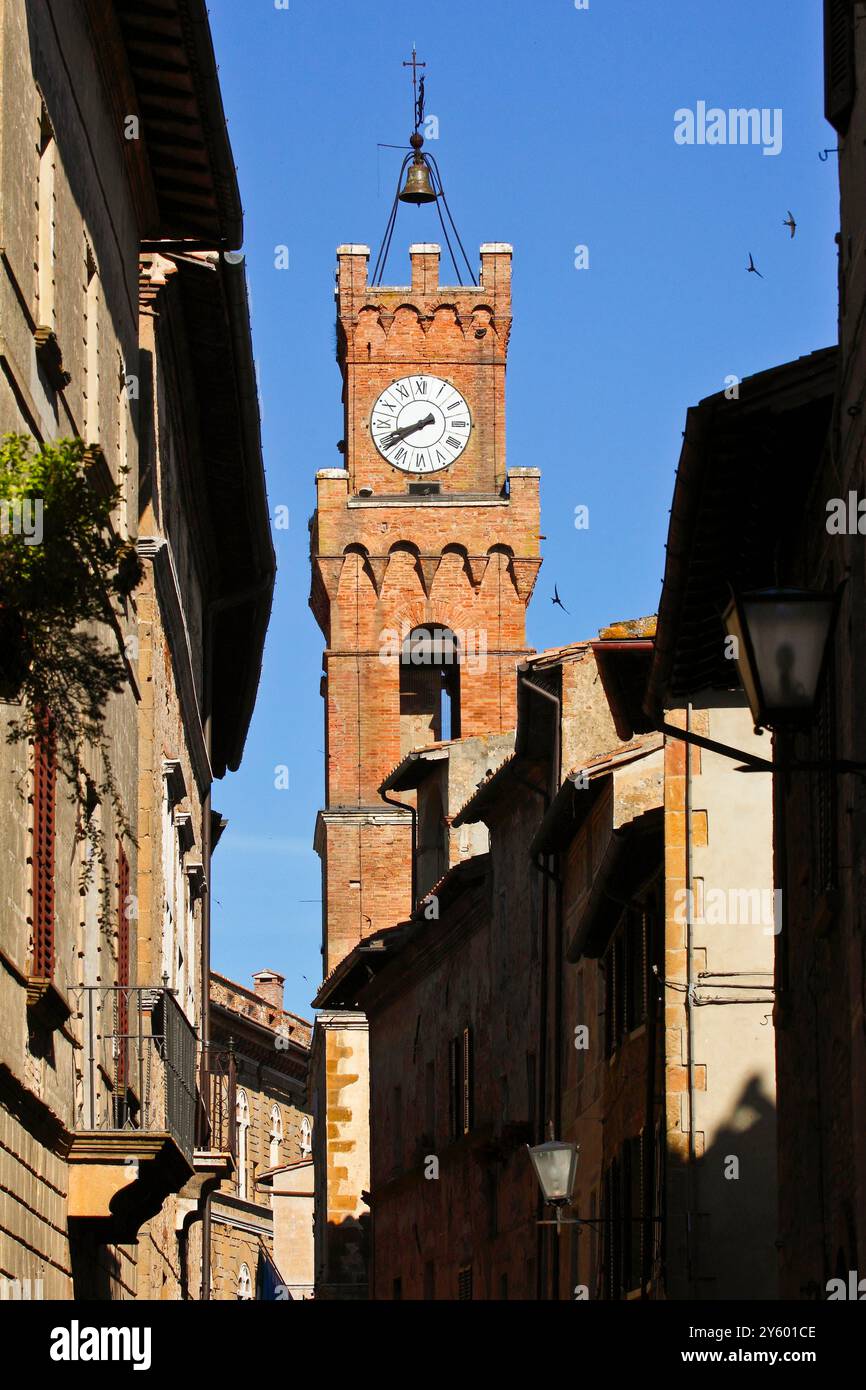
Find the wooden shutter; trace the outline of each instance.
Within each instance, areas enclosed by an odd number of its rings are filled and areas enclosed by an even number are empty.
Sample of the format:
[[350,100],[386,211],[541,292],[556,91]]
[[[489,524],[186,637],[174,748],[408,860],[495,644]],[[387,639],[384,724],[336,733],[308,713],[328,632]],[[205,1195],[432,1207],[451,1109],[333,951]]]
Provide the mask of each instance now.
[[459,1039],[454,1038],[449,1041],[449,1125],[450,1136],[453,1140],[459,1136],[459,1065]]
[[471,1030],[467,1027],[463,1030],[462,1049],[462,1133],[467,1134],[471,1130],[473,1122],[473,1062]]
[[54,967],[54,934],[55,894],[54,885],[56,790],[56,744],[53,730],[47,718],[43,723],[35,740],[33,796],[34,811],[33,834],[33,975],[40,979],[52,979]]
[[847,130],[856,90],[854,48],[853,0],[824,0],[824,58],[825,114],[827,120],[837,131],[844,134]]
[[460,1267],[458,1274],[458,1300],[471,1300],[473,1296],[472,1264]]
[[130,985],[130,954],[129,909],[130,876],[129,863],[121,842],[117,842],[117,889],[118,895],[117,912],[118,950],[117,984],[125,988]]

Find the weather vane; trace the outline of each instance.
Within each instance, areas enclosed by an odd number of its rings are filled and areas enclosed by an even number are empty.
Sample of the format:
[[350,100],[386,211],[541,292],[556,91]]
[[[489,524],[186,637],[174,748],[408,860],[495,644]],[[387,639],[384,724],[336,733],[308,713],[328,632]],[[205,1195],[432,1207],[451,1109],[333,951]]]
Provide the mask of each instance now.
[[419,80],[417,74],[417,68],[426,68],[426,61],[418,61],[416,48],[413,42],[412,58],[403,62],[404,67],[412,67],[413,93],[415,119],[414,130],[416,135],[424,117],[424,88],[425,78],[423,74]]

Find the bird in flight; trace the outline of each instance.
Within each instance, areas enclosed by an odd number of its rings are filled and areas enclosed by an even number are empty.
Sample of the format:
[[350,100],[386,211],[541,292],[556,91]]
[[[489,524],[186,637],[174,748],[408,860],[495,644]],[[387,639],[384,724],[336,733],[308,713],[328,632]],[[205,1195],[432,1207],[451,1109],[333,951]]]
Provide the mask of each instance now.
[[790,210],[788,210],[787,218],[783,222],[784,225],[790,228],[790,233],[792,239],[795,234],[797,224]]
[[566,613],[570,612],[564,606],[558,594],[558,589],[555,583],[554,590],[554,595],[551,601],[554,605],[559,605]]
[[748,272],[757,274],[760,278],[764,278],[761,272],[757,270],[757,268],[754,263],[753,258],[751,253],[749,253],[749,264],[747,268]]

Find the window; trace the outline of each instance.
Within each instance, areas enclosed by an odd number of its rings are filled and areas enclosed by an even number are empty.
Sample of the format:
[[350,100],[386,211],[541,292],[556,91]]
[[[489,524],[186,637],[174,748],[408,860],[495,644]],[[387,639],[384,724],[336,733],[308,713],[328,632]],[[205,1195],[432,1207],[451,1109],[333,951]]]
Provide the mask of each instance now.
[[400,1172],[402,1168],[403,1153],[402,1130],[402,1088],[398,1086],[393,1088],[392,1123],[392,1170],[395,1174]]
[[627,973],[625,979],[625,1028],[630,1032],[640,1026],[646,1019],[646,940],[647,912],[641,907],[633,907],[628,910],[625,932],[625,953]]
[[120,1126],[125,1122],[126,1090],[128,1076],[129,1040],[130,932],[129,928],[130,906],[130,878],[129,863],[122,844],[118,838],[116,876],[117,896],[117,952],[116,975],[117,994],[118,1076],[120,1083],[120,1093],[114,1096],[115,1107],[120,1107],[121,1112],[117,1117],[116,1123]]
[[84,435],[86,444],[97,444],[100,438],[99,339],[100,283],[94,256],[89,244],[85,244],[85,340]]
[[463,1030],[462,1043],[462,1131],[465,1135],[471,1130],[473,1122],[473,1058],[471,1029],[467,1028]]
[[237,1278],[237,1299],[241,1301],[248,1301],[252,1299],[252,1281],[249,1268],[246,1263],[242,1263]]
[[274,1168],[279,1165],[281,1154],[281,1145],[283,1138],[283,1127],[282,1114],[279,1106],[275,1104],[271,1107],[270,1120],[269,1143],[269,1167]]
[[436,1131],[435,1092],[435,1069],[433,1060],[426,1062],[425,1071],[425,1133],[431,1143],[435,1143]]
[[605,992],[605,1050],[608,1058],[614,1054],[625,1037],[646,1021],[649,993],[649,975],[653,945],[654,899],[628,906],[622,916],[609,944],[603,960]]
[[433,626],[415,628],[404,640],[400,664],[400,706],[401,728],[407,748],[460,736],[460,672],[461,654],[457,637],[448,628]]
[[449,1044],[449,1108],[450,1138],[455,1139],[470,1132],[474,1121],[473,1106],[473,1054],[471,1029],[465,1028],[460,1036],[452,1039]]
[[472,1300],[473,1294],[472,1267],[470,1263],[459,1268],[458,1273],[458,1300]]
[[311,1125],[307,1116],[303,1116],[300,1127],[301,1135],[300,1145],[302,1157],[306,1157],[310,1154],[312,1149],[311,1138]]
[[55,845],[56,757],[55,737],[50,722],[46,717],[34,742],[32,887],[33,909],[32,970],[36,978],[48,980],[53,978],[55,939],[54,927],[55,907],[54,875]]
[[625,1142],[605,1173],[603,1195],[605,1289],[608,1299],[618,1299],[640,1287],[642,1278],[644,1204],[642,1163],[643,1151],[642,1136],[637,1136]]
[[248,1098],[244,1090],[238,1090],[236,1108],[237,1132],[237,1162],[238,1166],[237,1185],[238,1196],[243,1199],[248,1199],[248,1135],[250,1120],[250,1112]]
[[44,102],[40,114],[38,182],[37,195],[38,212],[37,229],[37,316],[39,326],[55,330],[55,173],[56,149],[53,130]]

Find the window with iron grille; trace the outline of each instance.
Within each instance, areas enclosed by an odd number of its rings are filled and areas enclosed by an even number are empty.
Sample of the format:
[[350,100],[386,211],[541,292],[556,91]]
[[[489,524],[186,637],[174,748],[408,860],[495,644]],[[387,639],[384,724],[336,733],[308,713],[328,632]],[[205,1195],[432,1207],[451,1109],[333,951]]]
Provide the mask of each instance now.
[[470,1263],[459,1268],[458,1273],[458,1300],[472,1300],[473,1296],[473,1286],[472,1267]]
[[33,952],[32,967],[34,976],[40,979],[52,979],[54,967],[54,931],[55,897],[54,881],[56,816],[56,748],[54,732],[46,719],[37,735],[34,748],[33,804],[34,811],[33,828],[32,886],[33,904]]

